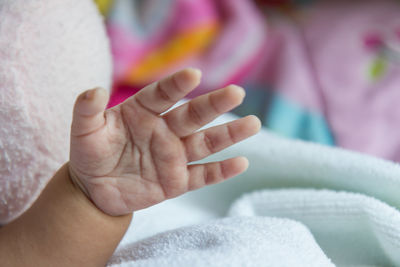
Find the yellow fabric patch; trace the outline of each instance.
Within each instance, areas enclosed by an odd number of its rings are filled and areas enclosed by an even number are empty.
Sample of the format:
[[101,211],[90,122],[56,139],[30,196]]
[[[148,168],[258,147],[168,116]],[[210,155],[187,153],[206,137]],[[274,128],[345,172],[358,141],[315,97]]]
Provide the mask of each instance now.
[[151,81],[158,74],[167,69],[171,66],[186,59],[198,54],[206,48],[214,39],[218,30],[218,23],[213,22],[190,29],[184,32],[179,33],[161,47],[150,53],[134,64],[134,65],[127,74],[125,81],[129,84],[146,84]]
[[103,15],[106,15],[108,12],[110,8],[113,1],[114,0],[94,0],[98,7],[100,11]]

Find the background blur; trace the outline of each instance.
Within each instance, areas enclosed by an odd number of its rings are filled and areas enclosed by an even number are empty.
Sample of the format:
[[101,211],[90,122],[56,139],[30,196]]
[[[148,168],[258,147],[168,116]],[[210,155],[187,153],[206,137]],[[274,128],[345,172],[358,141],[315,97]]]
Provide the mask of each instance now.
[[190,97],[234,83],[241,85],[248,91],[245,103],[234,112],[240,115],[257,114],[265,126],[281,135],[325,144],[339,146],[400,162],[400,112],[398,107],[400,98],[400,2],[387,0],[338,1],[332,0],[285,1],[269,0],[96,0],[99,8],[104,16],[111,43],[114,65],[114,83],[110,106],[116,105],[149,83],[186,66],[197,67],[203,71],[203,84]]

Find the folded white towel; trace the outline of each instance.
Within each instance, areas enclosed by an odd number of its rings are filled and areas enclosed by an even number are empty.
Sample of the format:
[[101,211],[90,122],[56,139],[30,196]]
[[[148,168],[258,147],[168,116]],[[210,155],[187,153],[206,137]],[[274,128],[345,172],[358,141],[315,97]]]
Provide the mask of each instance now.
[[301,222],[308,227],[321,247],[332,259],[337,264],[342,265],[347,264],[358,265],[363,264],[367,265],[390,266],[395,265],[400,267],[400,212],[384,203],[373,198],[354,193],[336,192],[325,190],[266,190],[245,195],[233,204],[230,211],[230,216],[270,216],[288,218]]
[[285,219],[255,217],[249,218],[239,217],[219,220],[209,223],[179,229],[160,234],[125,247],[117,252],[110,262],[110,266],[160,266],[179,267],[228,266],[232,267],[251,266],[276,266],[321,267],[333,265],[318,246],[310,233],[302,224]]

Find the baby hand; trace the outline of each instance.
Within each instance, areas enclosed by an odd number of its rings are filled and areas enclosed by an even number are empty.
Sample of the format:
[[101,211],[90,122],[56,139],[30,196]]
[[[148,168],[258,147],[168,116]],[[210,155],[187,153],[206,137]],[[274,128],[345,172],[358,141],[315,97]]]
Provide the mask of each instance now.
[[71,146],[69,168],[71,177],[91,199],[99,209],[110,215],[122,215],[151,206],[167,199],[172,198],[207,185],[217,183],[241,173],[248,167],[247,158],[238,157],[216,162],[201,164],[188,164],[206,157],[257,133],[260,128],[260,121],[253,115],[222,125],[199,131],[197,130],[220,115],[232,109],[241,103],[245,95],[244,90],[236,86],[230,86],[198,97],[176,108],[165,113],[169,108],[200,84],[201,71],[193,69],[185,69],[162,80],[149,85],[123,103],[107,110],[108,94],[105,89],[95,89],[87,91],[79,96],[75,104],[71,132]]

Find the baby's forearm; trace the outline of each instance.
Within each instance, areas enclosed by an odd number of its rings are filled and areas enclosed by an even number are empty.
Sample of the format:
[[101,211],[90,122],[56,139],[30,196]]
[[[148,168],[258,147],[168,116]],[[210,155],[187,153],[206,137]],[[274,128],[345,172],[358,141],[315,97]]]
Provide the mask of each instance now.
[[107,215],[94,206],[90,200],[70,181],[67,163],[57,172],[33,206],[25,213],[21,217],[0,229],[0,253],[1,265],[8,266],[104,266],[123,236],[130,223],[131,215],[115,217]]

